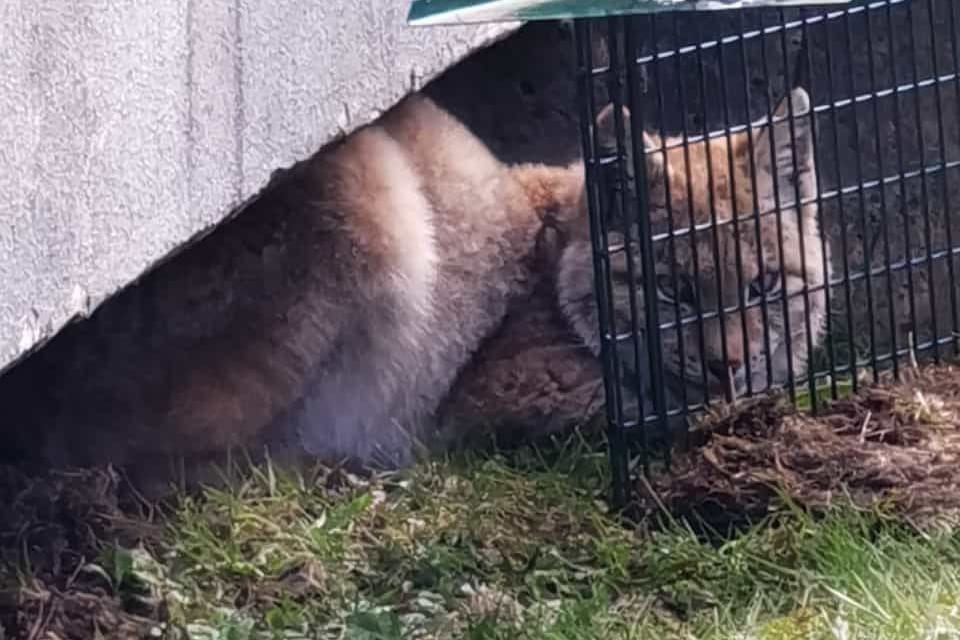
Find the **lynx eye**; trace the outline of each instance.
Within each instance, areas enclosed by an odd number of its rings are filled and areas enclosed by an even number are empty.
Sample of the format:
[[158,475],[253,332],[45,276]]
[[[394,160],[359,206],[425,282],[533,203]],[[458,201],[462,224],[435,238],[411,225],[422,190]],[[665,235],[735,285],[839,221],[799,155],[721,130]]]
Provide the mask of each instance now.
[[780,273],[775,270],[769,270],[764,273],[762,278],[758,277],[751,282],[749,286],[749,296],[752,301],[775,293],[779,290],[781,282]]
[[661,274],[657,276],[657,287],[660,298],[667,302],[686,304],[691,305],[695,304],[695,299],[693,287],[689,277],[679,274],[676,277],[676,286],[674,286],[674,279],[671,275],[665,274]]

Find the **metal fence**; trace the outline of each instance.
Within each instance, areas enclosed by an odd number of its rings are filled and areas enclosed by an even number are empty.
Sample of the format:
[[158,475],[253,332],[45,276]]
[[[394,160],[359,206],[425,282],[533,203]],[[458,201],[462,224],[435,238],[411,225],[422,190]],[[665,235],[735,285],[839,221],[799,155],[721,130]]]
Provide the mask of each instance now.
[[670,444],[692,413],[720,402],[778,390],[810,409],[889,372],[896,377],[907,362],[955,356],[960,335],[954,202],[960,203],[960,59],[958,13],[952,0],[886,0],[833,7],[661,14],[576,21],[575,25],[581,95],[580,104],[609,427],[615,502],[627,500],[635,470],[669,459]]

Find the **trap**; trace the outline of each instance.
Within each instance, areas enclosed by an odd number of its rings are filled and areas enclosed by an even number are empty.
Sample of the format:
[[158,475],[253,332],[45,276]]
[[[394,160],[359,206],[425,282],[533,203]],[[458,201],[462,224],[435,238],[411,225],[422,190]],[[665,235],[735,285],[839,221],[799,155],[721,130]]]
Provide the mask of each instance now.
[[957,279],[960,190],[960,11],[951,0],[753,1],[702,0],[492,1],[415,0],[411,22],[573,18],[578,65],[579,101],[600,356],[603,362],[614,501],[627,502],[635,474],[670,462],[671,444],[689,435],[688,420],[711,407],[742,398],[778,392],[815,413],[821,405],[922,360],[941,361],[958,355],[960,332]]

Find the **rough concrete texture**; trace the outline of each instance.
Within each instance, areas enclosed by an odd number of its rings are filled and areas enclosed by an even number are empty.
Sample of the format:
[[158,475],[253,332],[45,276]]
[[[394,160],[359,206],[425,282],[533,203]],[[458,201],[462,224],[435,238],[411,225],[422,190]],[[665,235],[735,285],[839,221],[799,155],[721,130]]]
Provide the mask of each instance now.
[[159,2],[16,0],[0,5],[0,222],[0,369],[53,334],[74,316],[85,316],[107,296],[135,278],[193,236],[206,230],[257,192],[273,170],[308,155],[340,131],[353,130],[459,58],[518,25],[411,28],[404,24],[407,3],[390,0],[339,2],[300,0],[163,0]]

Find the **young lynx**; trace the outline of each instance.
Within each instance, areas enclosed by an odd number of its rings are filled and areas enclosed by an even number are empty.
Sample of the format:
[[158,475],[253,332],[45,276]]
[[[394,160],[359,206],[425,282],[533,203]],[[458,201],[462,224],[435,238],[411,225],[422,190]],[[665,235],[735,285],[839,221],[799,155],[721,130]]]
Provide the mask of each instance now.
[[[797,379],[804,374],[811,347],[818,345],[827,311],[824,287],[830,276],[830,260],[819,234],[814,151],[807,93],[798,87],[789,95],[795,120],[789,121],[786,98],[776,109],[774,123],[754,122],[749,131],[692,143],[686,151],[674,140],[643,133],[646,149],[664,149],[645,156],[652,233],[666,234],[671,227],[679,234],[674,241],[656,241],[654,251],[657,304],[661,325],[707,313],[705,320],[685,322],[679,336],[676,328],[663,328],[658,335],[663,364],[663,372],[649,372],[646,335],[641,333],[640,363],[636,362],[632,340],[620,343],[617,353],[628,372],[641,375],[649,400],[651,375],[665,381],[671,408],[681,399],[693,404],[716,394],[738,397],[749,388],[756,392],[787,383],[791,370]],[[596,354],[600,347],[588,229],[584,212],[560,258],[558,282],[559,305],[573,329]],[[613,310],[616,331],[622,333],[631,329],[631,284],[635,284],[638,323],[644,332],[644,283],[636,240],[632,242],[638,281],[630,284],[625,252],[611,255],[611,274],[614,284]],[[610,105],[598,116],[597,129],[601,145],[615,150],[613,111]],[[624,241],[619,233],[610,232],[611,245]],[[629,132],[629,113],[624,109],[624,129]],[[773,213],[778,195],[782,214]],[[721,320],[718,305],[726,310]]]
[[410,454],[411,437],[430,416],[481,340],[500,323],[512,296],[526,293],[533,257],[546,213],[575,209],[581,182],[582,166],[504,165],[457,120],[423,95],[411,95],[373,124],[358,130],[284,172],[244,212],[101,307],[92,318],[71,327],[0,380],[0,406],[4,410],[6,454],[47,452],[49,462],[122,463],[147,453],[197,456],[247,444],[268,432],[290,438],[309,453],[370,461],[381,455],[398,462]]

